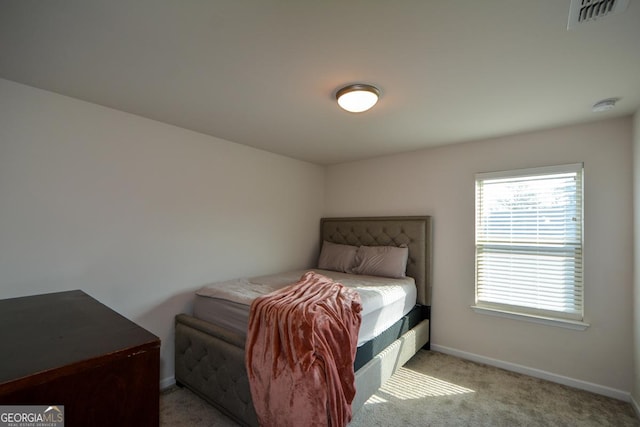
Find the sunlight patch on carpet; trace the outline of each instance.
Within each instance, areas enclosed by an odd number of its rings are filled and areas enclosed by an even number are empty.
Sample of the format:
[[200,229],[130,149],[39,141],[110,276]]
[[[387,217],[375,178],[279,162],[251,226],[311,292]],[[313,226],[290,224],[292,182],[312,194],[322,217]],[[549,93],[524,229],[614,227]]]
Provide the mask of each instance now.
[[381,394],[401,400],[416,399],[427,397],[435,397],[457,395],[470,393],[474,393],[474,390],[433,377],[402,367],[380,388],[378,393],[370,398],[366,403],[369,404],[382,403],[387,401],[379,395]]
[[389,401],[379,396],[374,394],[365,402],[365,405],[369,404],[373,404],[386,403]]

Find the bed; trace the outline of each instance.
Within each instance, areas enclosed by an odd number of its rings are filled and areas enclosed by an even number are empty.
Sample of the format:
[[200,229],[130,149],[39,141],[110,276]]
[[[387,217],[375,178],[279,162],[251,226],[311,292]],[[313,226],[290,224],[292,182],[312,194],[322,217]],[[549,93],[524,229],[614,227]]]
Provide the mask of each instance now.
[[[406,274],[415,284],[415,305],[397,320],[380,330],[368,331],[376,337],[360,337],[354,365],[356,392],[352,405],[354,414],[368,400],[389,377],[421,348],[429,348],[431,293],[431,218],[426,216],[397,217],[323,218],[320,225],[320,245],[330,244],[373,247],[408,247]],[[251,394],[245,366],[245,342],[246,334],[238,324],[229,325],[207,318],[207,314],[219,310],[211,307],[207,309],[198,308],[193,315],[179,313],[175,320],[175,376],[177,384],[188,388],[242,425],[257,426],[258,422],[251,398]],[[285,277],[296,278],[300,271],[285,273]],[[349,276],[343,277],[338,273],[336,280],[349,281]],[[222,317],[233,318],[233,311]],[[272,276],[265,276],[263,281],[270,281]],[[330,275],[334,273],[312,269]]]

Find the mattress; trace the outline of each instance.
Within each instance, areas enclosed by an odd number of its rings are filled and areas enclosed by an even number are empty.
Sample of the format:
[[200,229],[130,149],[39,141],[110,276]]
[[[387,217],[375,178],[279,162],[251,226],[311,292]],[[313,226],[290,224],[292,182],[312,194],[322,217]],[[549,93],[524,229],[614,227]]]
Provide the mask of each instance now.
[[[222,327],[246,337],[251,302],[256,298],[296,282],[308,269],[257,277],[236,279],[217,283],[206,286],[197,291],[194,303],[194,317]],[[414,280],[409,277],[397,279],[383,277],[349,274],[325,270],[312,269],[317,272],[331,278],[345,286],[356,289],[360,295],[363,309],[361,313],[362,321],[358,337],[358,346],[362,345],[389,328],[410,311],[416,304],[417,292]]]

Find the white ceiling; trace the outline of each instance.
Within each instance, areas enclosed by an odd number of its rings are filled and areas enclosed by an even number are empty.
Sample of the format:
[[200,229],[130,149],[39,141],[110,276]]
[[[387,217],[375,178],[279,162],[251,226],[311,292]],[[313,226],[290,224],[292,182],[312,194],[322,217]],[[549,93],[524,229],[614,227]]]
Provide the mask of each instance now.
[[[313,163],[329,164],[440,145],[631,114],[640,108],[640,0],[631,0],[627,12],[566,30],[570,0],[417,0],[413,1],[363,0],[321,1],[309,0],[0,0],[0,77]],[[371,83],[381,88],[382,98],[372,110],[357,115],[339,110],[333,96],[339,87],[354,82]],[[591,113],[592,103],[607,97],[622,97],[615,110],[603,113]]]

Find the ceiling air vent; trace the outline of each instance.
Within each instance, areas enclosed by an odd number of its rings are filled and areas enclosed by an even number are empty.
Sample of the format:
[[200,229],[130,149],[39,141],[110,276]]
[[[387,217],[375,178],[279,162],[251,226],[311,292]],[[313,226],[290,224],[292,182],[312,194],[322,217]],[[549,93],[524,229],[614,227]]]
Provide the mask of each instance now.
[[567,29],[571,29],[580,24],[591,21],[594,21],[601,18],[621,13],[627,8],[629,0],[571,0]]

